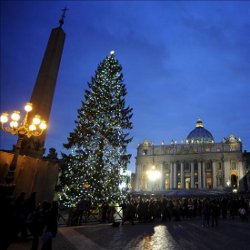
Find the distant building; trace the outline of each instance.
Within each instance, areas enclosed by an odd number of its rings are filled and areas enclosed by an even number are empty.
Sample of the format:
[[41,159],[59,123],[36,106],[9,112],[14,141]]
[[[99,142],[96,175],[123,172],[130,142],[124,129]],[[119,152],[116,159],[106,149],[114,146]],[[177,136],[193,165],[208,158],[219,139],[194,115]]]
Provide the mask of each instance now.
[[230,135],[229,138],[225,138],[219,143],[215,143],[213,136],[208,130],[204,128],[202,121],[199,118],[196,124],[196,128],[189,133],[186,139],[179,144],[173,140],[170,145],[155,145],[146,140],[137,147],[136,165],[135,192],[146,191],[152,191],[150,192],[177,190],[219,190],[246,191],[248,186],[246,174],[249,169],[249,163],[250,155],[246,152],[242,153],[242,143],[240,138],[236,138],[234,135]]

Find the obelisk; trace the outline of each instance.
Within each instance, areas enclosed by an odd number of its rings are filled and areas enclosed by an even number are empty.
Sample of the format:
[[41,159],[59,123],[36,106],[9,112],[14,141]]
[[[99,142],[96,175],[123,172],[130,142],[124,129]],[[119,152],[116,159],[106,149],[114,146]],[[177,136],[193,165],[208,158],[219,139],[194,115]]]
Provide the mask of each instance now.
[[[64,23],[65,13],[68,9],[64,7],[59,23],[60,23],[59,27],[52,29],[47,45],[40,68],[35,84],[30,101],[33,105],[33,109],[28,116],[32,117],[38,113],[48,124],[48,130],[50,125],[49,122],[50,116],[56,84],[57,77],[62,55],[64,46],[65,37],[65,33],[62,28]],[[42,135],[38,137],[25,138],[22,143],[20,154],[30,156],[37,158],[41,158],[43,155],[45,150],[44,148],[46,136],[46,130]]]

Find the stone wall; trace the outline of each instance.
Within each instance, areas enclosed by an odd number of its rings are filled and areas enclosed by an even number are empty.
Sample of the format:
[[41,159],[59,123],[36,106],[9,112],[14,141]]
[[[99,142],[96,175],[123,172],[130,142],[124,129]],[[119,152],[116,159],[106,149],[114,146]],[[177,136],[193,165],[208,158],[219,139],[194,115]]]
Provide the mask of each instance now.
[[[21,156],[21,154],[18,158],[17,166],[15,174],[15,179],[16,187],[14,193],[14,197],[18,196],[21,192],[25,192],[28,196],[33,192],[37,192],[37,202],[40,202],[44,200],[52,201],[54,197],[55,193],[55,187],[57,183],[59,171],[59,167],[58,163],[54,163],[52,162],[34,158],[26,156]],[[8,171],[8,167],[12,161],[13,155],[12,153],[8,153],[6,152],[0,151],[0,183],[4,182],[4,177]]]

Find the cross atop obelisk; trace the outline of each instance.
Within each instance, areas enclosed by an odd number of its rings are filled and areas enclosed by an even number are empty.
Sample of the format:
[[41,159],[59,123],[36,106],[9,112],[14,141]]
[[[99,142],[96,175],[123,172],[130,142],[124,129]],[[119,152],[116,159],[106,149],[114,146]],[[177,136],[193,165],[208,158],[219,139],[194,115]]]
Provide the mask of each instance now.
[[68,9],[66,6],[63,10],[62,8],[62,13],[61,17],[59,21],[60,25],[61,28],[64,23],[65,15],[65,14]]

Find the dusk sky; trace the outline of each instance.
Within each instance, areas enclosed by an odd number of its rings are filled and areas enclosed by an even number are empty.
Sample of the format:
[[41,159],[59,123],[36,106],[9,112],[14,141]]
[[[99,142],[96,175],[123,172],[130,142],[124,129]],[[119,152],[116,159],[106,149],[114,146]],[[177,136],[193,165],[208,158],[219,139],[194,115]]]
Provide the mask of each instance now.
[[[179,141],[185,140],[190,131],[194,129],[196,121],[200,115],[206,129],[210,131],[217,143],[232,134],[242,139],[244,150],[250,151],[250,1],[244,1],[102,1],[1,1],[1,25],[0,82],[1,89],[0,113],[23,109],[24,104],[29,101],[51,30],[59,25],[58,21],[63,8],[67,6],[69,10],[66,14],[65,23],[63,27],[66,37],[54,98],[45,147],[47,150],[52,147],[56,148],[59,156],[64,152],[63,145],[74,128],[78,109],[84,99],[84,92],[99,63],[108,55],[111,50],[115,50],[116,56],[123,68],[124,80],[127,89],[126,104],[133,108],[133,130],[129,133],[134,137],[127,150],[133,155],[128,169],[134,171],[137,145],[147,139],[157,145],[163,141],[169,145],[172,139]],[[0,131],[0,149],[10,149],[17,142],[17,137]]]

